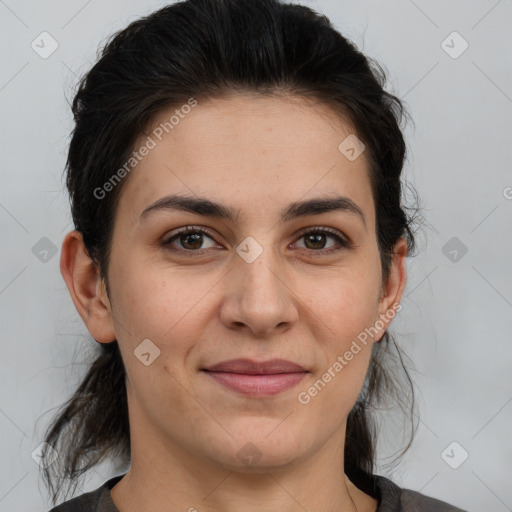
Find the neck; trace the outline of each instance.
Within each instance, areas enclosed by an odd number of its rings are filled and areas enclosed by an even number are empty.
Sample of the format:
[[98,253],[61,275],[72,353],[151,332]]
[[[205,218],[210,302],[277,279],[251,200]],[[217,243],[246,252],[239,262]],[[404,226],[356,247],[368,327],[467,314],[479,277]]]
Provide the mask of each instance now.
[[374,512],[377,508],[377,501],[357,488],[344,474],[344,448],[346,423],[341,424],[318,450],[317,446],[300,450],[302,454],[299,458],[290,455],[289,461],[262,459],[253,467],[227,463],[221,459],[222,454],[215,458],[195,450],[195,446],[173,441],[160,429],[155,428],[141,411],[134,411],[139,404],[133,403],[130,409],[131,466],[125,477],[111,489],[112,500],[120,512],[137,512],[144,509],[159,512],[178,510],[193,512],[259,512],[263,510],[285,512],[321,511],[326,512]]
[[200,460],[174,446],[162,450],[163,440],[149,435],[144,438],[144,450],[136,450],[142,445],[133,437],[138,434],[132,431],[132,447],[131,468],[125,476],[111,491],[112,498],[120,512],[181,510],[191,512],[258,512],[262,510],[286,512],[322,511],[335,512],[362,512],[376,510],[376,501],[363,493],[343,473],[343,451],[345,427],[335,433],[321,451],[299,461],[279,467],[262,467],[257,471],[235,471],[221,467],[208,460]]

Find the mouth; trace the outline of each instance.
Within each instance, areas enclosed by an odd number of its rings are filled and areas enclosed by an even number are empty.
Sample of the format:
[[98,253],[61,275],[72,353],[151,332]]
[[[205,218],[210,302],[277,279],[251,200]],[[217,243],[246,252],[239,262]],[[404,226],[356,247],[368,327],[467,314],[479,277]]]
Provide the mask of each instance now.
[[290,389],[298,384],[309,372],[301,366],[295,363],[281,359],[277,359],[261,362],[257,362],[247,359],[236,359],[222,362],[201,370],[217,383],[242,395],[255,397],[272,396]]

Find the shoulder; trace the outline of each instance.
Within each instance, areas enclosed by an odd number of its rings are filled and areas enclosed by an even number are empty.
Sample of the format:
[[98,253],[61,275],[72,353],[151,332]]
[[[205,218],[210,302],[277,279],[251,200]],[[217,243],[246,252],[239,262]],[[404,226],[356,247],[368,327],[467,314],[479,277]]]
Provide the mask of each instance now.
[[416,491],[401,488],[393,482],[387,478],[379,475],[371,475],[375,482],[375,486],[378,490],[379,498],[379,503],[378,512],[466,512],[464,510],[434,498],[429,497]]
[[119,475],[108,480],[103,485],[92,491],[83,494],[65,502],[51,509],[47,512],[118,512],[114,504],[111,499],[110,490],[124,475]]
[[49,512],[95,512],[102,492],[103,492],[103,486],[102,486],[95,490],[81,495],[65,502],[51,509]]

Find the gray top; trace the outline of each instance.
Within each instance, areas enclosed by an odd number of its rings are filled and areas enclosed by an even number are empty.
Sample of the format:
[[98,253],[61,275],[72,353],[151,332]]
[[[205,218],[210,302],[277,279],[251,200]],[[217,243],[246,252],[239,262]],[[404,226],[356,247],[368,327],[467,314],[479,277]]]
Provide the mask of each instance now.
[[[402,489],[390,480],[382,476],[362,473],[356,481],[352,480],[358,487],[379,501],[377,512],[468,512],[453,506],[446,503],[411,490]],[[124,473],[109,480],[96,490],[89,492],[65,502],[53,508],[48,512],[119,512],[111,498],[110,491],[124,475]]]

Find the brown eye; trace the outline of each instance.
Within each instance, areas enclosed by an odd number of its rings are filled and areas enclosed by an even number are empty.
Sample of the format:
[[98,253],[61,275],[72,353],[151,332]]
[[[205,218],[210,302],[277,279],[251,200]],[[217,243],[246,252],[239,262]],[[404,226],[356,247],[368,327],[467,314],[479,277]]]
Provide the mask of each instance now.
[[[314,233],[306,235],[305,234],[304,238],[306,242],[306,246],[311,249],[323,249],[325,244],[325,240],[327,236],[327,235],[319,233]],[[312,244],[310,245],[308,247],[308,244]]]
[[203,235],[195,233],[187,233],[179,235],[179,240],[183,247],[187,249],[200,249],[203,242],[202,239]]
[[[198,252],[202,249],[206,249],[203,246],[205,237],[213,241],[213,239],[209,236],[207,231],[201,228],[188,226],[177,231],[163,242],[163,246],[172,251],[183,252]],[[181,247],[175,247],[173,243],[177,240]],[[206,247],[207,250],[210,247]]]
[[[337,231],[334,231],[328,228],[323,228],[319,229],[310,230],[301,234],[300,238],[305,240],[305,248],[308,249],[314,253],[323,254],[333,253],[343,249],[347,249],[351,247],[351,244],[339,235]],[[330,238],[338,242],[330,246],[331,248],[326,248],[326,239]]]
[[[176,231],[161,244],[167,249],[171,251],[189,255],[198,255],[203,254],[203,250],[211,249],[214,245],[204,248],[205,238],[209,239],[214,243],[213,239],[205,229],[199,227],[187,226]],[[304,239],[305,243],[304,249],[315,255],[331,254],[341,250],[351,248],[351,243],[344,238],[336,231],[329,228],[315,228],[305,232],[300,235],[300,239]],[[326,248],[326,242],[329,238],[335,241],[335,243]],[[175,246],[177,241],[180,246]]]

